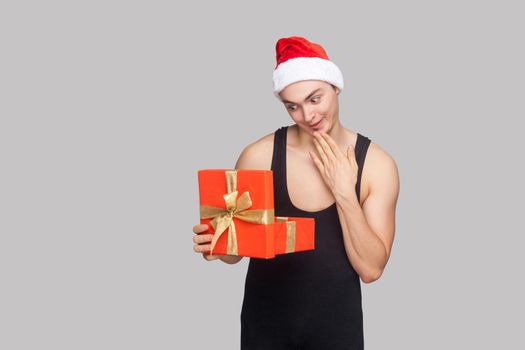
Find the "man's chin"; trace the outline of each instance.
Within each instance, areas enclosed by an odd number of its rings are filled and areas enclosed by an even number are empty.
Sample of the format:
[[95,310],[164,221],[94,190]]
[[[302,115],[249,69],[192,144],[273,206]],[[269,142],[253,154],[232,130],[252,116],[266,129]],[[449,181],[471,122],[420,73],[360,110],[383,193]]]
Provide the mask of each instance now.
[[327,122],[324,118],[320,121],[314,126],[307,125],[308,128],[312,134],[316,131],[319,132],[323,131],[325,128]]

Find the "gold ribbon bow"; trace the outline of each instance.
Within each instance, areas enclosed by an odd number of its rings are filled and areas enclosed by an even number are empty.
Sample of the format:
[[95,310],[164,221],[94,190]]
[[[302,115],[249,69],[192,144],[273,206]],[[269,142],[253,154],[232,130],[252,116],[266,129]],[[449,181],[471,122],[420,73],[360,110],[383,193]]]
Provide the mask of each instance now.
[[224,232],[228,229],[228,234],[227,255],[238,255],[238,249],[235,223],[233,219],[234,217],[244,221],[259,224],[267,224],[274,223],[274,209],[256,209],[248,210],[252,205],[252,201],[248,190],[238,196],[237,185],[237,170],[225,170],[227,189],[227,193],[223,195],[226,205],[226,209],[219,207],[204,205],[200,205],[200,218],[205,219],[214,218],[210,223],[215,231],[211,244],[210,250],[210,254],[213,254],[213,250],[217,241]]

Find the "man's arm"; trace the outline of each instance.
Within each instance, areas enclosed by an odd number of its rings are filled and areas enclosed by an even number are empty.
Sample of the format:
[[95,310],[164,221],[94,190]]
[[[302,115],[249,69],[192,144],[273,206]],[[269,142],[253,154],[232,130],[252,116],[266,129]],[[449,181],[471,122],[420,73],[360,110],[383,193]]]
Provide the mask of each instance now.
[[369,152],[367,177],[369,175],[370,193],[361,208],[354,190],[351,195],[344,198],[336,198],[337,208],[342,226],[345,249],[351,263],[363,282],[370,283],[380,278],[388,261],[390,254],[395,232],[395,213],[400,184],[398,171],[395,161],[384,151],[377,147],[373,155]]

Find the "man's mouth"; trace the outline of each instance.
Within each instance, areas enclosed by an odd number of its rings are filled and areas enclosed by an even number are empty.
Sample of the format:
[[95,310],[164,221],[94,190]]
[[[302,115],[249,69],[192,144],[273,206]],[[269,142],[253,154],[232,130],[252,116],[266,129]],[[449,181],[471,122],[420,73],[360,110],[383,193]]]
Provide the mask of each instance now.
[[323,119],[320,120],[320,121],[315,124],[311,125],[310,126],[310,127],[315,129],[319,127],[322,122]]

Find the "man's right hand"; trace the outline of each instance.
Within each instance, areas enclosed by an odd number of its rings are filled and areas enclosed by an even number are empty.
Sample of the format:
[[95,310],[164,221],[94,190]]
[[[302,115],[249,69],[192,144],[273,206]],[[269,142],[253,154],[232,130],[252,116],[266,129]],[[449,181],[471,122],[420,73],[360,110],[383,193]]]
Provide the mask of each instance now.
[[226,263],[231,264],[235,264],[243,258],[240,256],[226,255],[218,254],[210,255],[211,242],[214,234],[210,234],[202,233],[208,230],[209,226],[205,224],[198,224],[193,227],[193,232],[196,234],[193,238],[194,243],[197,243],[194,246],[194,251],[198,253],[202,253],[204,260],[210,261],[219,259]]
[[205,224],[198,224],[193,227],[193,231],[196,235],[193,238],[194,243],[197,243],[194,246],[194,251],[198,253],[202,253],[204,259],[209,261],[219,259],[221,255],[213,255],[209,254],[211,246],[211,242],[214,234],[208,234],[202,233],[207,231],[209,227]]

